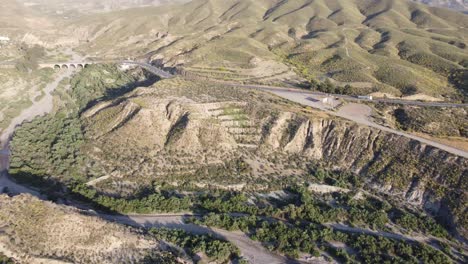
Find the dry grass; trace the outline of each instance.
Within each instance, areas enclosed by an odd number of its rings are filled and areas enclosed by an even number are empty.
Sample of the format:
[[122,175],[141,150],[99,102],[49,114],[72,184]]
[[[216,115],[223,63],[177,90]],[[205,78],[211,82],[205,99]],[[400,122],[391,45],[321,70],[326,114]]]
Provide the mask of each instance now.
[[28,195],[23,195],[12,197],[0,195],[0,226],[3,231],[0,235],[0,245],[6,248],[11,255],[21,263],[36,262],[39,258],[46,262],[54,260],[59,260],[76,263],[124,263],[129,263],[133,260],[140,260],[151,251],[158,251],[158,243],[127,228],[106,222],[96,217],[86,216],[73,209],[38,200]]
[[452,147],[466,151],[468,151],[468,138],[462,137],[442,137],[432,136],[424,133],[412,132],[412,134],[414,134],[420,137],[432,140],[433,141],[441,143]]

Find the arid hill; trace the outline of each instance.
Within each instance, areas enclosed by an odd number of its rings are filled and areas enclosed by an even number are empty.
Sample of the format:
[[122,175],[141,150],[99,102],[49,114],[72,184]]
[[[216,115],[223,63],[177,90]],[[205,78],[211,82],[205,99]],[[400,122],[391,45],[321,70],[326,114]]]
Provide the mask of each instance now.
[[168,252],[162,253],[159,242],[128,228],[107,222],[93,216],[88,216],[74,209],[39,200],[29,195],[23,195],[12,197],[5,195],[0,195],[0,251],[5,255],[15,260],[15,262],[28,264],[43,263],[142,263],[146,256],[158,257],[161,262],[173,263],[174,260]]
[[338,85],[350,84],[362,94],[381,91],[399,96],[417,93],[423,93],[440,99],[457,97],[461,88],[449,83],[449,77],[453,72],[466,69],[468,57],[466,43],[468,16],[461,13],[404,0],[304,1],[260,1],[244,0],[238,1],[196,0],[180,5],[128,10],[100,15],[92,15],[67,22],[65,34],[81,39],[80,51],[104,57],[119,57],[124,54],[129,57],[144,57],[166,66],[181,66],[198,75],[238,81],[265,82],[317,80],[322,81],[330,77]]

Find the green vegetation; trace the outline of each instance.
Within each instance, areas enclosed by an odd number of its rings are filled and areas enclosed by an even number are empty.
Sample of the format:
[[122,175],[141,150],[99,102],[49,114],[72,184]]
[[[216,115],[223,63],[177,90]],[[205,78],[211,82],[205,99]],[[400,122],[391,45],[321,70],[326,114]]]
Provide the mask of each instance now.
[[[371,263],[383,263],[389,261],[393,263],[419,263],[419,259],[425,263],[452,263],[448,257],[439,251],[431,247],[415,242],[408,242],[391,239],[379,236],[341,232],[318,224],[295,223],[264,220],[261,218],[253,216],[245,217],[236,217],[225,214],[221,215],[211,214],[200,219],[191,219],[190,221],[201,225],[214,226],[230,230],[241,230],[250,234],[251,238],[261,241],[268,249],[282,253],[294,258],[298,257],[300,253],[307,253],[316,256],[320,255],[320,251],[326,251],[334,255],[339,252],[338,257],[348,263],[358,262]],[[348,252],[338,250],[332,246],[332,242],[341,242],[348,246],[352,251]]]
[[463,108],[446,109],[437,107],[400,107],[394,110],[393,114],[399,128],[408,131],[420,132],[437,136],[447,136],[468,137],[468,119],[467,110]]
[[464,100],[465,103],[467,101],[468,93],[468,70],[466,69],[458,69],[460,70],[456,70],[452,71],[449,77],[449,81],[456,87],[459,89],[464,96],[463,100]]
[[81,111],[85,109],[96,100],[103,100],[116,97],[125,93],[133,89],[138,85],[143,84],[140,80],[138,75],[126,74],[122,72],[114,65],[90,65],[84,69],[77,75],[71,79],[70,84],[72,89],[71,96],[79,111]]
[[[436,156],[424,157],[422,161],[411,151],[380,136],[374,141],[375,155],[372,161],[356,159],[356,162],[366,162],[365,172],[358,174],[345,170],[326,170],[339,156],[325,157],[320,163],[312,162],[309,156],[275,152],[262,155],[243,149],[239,154],[247,153],[260,158],[257,170],[266,170],[263,164],[281,164],[284,171],[293,171],[288,178],[274,172],[257,177],[248,163],[253,159],[242,155],[216,157],[219,153],[208,148],[193,153],[186,149],[174,149],[167,145],[169,137],[164,137],[167,149],[154,153],[151,146],[128,135],[108,132],[103,137],[91,132],[99,130],[128,105],[150,106],[155,98],[181,97],[215,107],[209,124],[217,124],[216,116],[228,116],[235,121],[242,121],[235,129],[251,126],[259,120],[268,120],[260,125],[265,136],[282,114],[276,108],[286,108],[292,112],[296,106],[261,93],[231,88],[232,92],[218,87],[205,86],[174,79],[137,92],[146,96],[137,96],[135,92],[116,100],[90,118],[88,107],[106,98],[112,98],[131,89],[130,81],[138,78],[130,75],[116,76],[118,83],[104,80],[120,73],[110,66],[96,66],[74,77],[69,90],[61,89],[56,93],[64,102],[55,113],[26,124],[18,130],[11,144],[13,153],[10,173],[18,180],[41,187],[52,199],[63,198],[79,199],[101,210],[124,213],[182,212],[192,211],[208,216],[192,220],[209,225],[242,230],[263,242],[269,248],[297,258],[301,252],[317,255],[325,251],[340,260],[365,261],[373,258],[384,261],[394,258],[401,262],[413,262],[415,258],[432,258],[443,263],[446,259],[418,244],[391,238],[382,241],[383,245],[368,251],[362,244],[377,238],[368,234],[376,231],[405,236],[414,232],[424,235],[431,235],[442,241],[452,238],[444,227],[451,227],[447,223],[411,210],[389,199],[371,195],[359,189],[366,187],[365,175],[372,175],[372,181],[391,185],[398,190],[406,188],[414,182],[414,175],[427,172]],[[447,182],[439,188],[455,188],[463,169],[461,165],[446,163],[437,168]],[[308,119],[298,113],[285,124],[285,132],[278,136],[281,145],[285,145],[293,139],[301,125]],[[183,111],[182,115],[174,119],[169,136],[184,136],[186,123],[195,116]],[[310,192],[308,182],[335,186],[336,193],[318,194]],[[226,257],[231,250],[216,242],[206,255],[218,258]],[[199,161],[189,160],[192,154],[220,160],[224,162],[197,167]],[[167,162],[173,165],[182,165],[160,176],[161,168],[144,166]],[[333,226],[339,223],[363,231],[365,238],[361,243],[355,230],[341,231]],[[230,183],[236,184],[245,180],[247,184],[240,192],[220,190]],[[216,106],[218,102],[209,98],[214,97],[227,101],[253,100],[246,105],[233,103]],[[88,185],[88,180],[110,175],[110,171],[123,175],[121,179],[113,176]],[[173,238],[175,242],[198,251],[201,245]],[[398,251],[399,244],[410,245],[407,255]],[[333,247],[333,241],[344,243],[350,249]],[[121,188],[111,188],[127,180],[131,183]],[[180,107],[173,103],[166,107],[166,111]],[[129,134],[137,130],[132,130],[117,129]],[[456,211],[456,217],[463,216],[464,211]],[[281,191],[277,197],[268,191]],[[187,165],[194,166],[185,171],[181,170]],[[436,184],[427,178],[430,187]],[[267,101],[259,106],[253,103]],[[96,165],[102,158],[106,162]],[[275,106],[269,111],[266,106]],[[125,138],[116,140],[121,135]]]
[[398,225],[404,228],[409,230],[413,230],[422,232],[438,237],[444,238],[449,237],[448,232],[438,224],[432,218],[425,216],[420,216],[399,210],[396,210],[396,212],[393,212],[394,216],[393,217],[393,221]]
[[14,260],[10,258],[7,257],[1,253],[0,254],[0,263],[5,264],[15,264]]
[[59,113],[54,116],[47,116],[34,119],[32,122],[24,124],[21,129],[17,130],[14,138],[11,143],[11,148],[14,153],[18,153],[20,155],[13,155],[11,159],[11,169],[10,173],[13,175],[23,175],[27,174],[43,176],[48,175],[59,175],[63,180],[79,179],[83,179],[83,169],[84,157],[80,155],[80,149],[84,141],[84,138],[80,123],[76,116],[69,116],[64,113]]
[[46,51],[45,50],[42,46],[36,45],[32,46],[34,47],[29,47],[24,45],[20,48],[24,55],[16,64],[16,69],[19,71],[24,72],[28,72],[34,70],[36,70],[38,66],[38,60],[46,55]]
[[372,92],[372,89],[361,89],[356,88],[351,85],[347,84],[343,86],[332,83],[329,78],[322,82],[317,81],[315,74],[311,70],[311,68],[305,60],[304,57],[300,57],[293,55],[289,55],[283,51],[279,50],[273,51],[279,56],[282,61],[291,66],[295,69],[297,74],[306,79],[307,81],[306,87],[309,89],[315,90],[326,93],[337,94],[356,95],[360,95]]
[[36,175],[48,178],[58,176],[68,182],[72,180],[79,181],[85,180],[87,176],[85,165],[86,158],[80,153],[84,142],[84,133],[79,114],[91,101],[104,97],[122,93],[134,87],[137,77],[120,72],[114,65],[92,65],[86,68],[71,80],[71,91],[69,95],[72,99],[66,102],[66,107],[61,108],[55,113],[35,119],[31,122],[23,124],[21,128],[16,130],[15,136],[11,143],[11,147],[13,154],[11,160],[10,173],[17,176]]
[[167,192],[163,193],[157,193],[147,194],[141,197],[131,199],[110,197],[106,195],[99,194],[96,190],[90,188],[83,184],[78,184],[71,187],[71,193],[73,197],[87,202],[91,202],[96,206],[102,209],[109,211],[123,213],[134,213],[145,214],[161,212],[180,212],[189,211],[192,207],[192,200],[188,197],[180,197]]
[[210,235],[193,235],[181,230],[172,230],[164,228],[153,228],[149,231],[156,239],[169,242],[183,249],[193,258],[199,253],[204,253],[208,258],[208,262],[225,263],[230,263],[230,261],[238,259],[240,254],[239,249],[229,242],[224,241],[217,239]]
[[[421,217],[404,210],[397,209],[387,202],[371,198],[363,199],[354,198],[355,194],[340,194],[336,193],[329,197],[327,202],[318,196],[314,196],[303,187],[289,190],[295,194],[290,203],[278,202],[282,204],[277,207],[263,207],[256,205],[249,205],[244,195],[225,195],[220,198],[212,199],[209,203],[204,199],[201,205],[213,212],[201,218],[193,218],[189,221],[202,225],[219,227],[229,230],[241,230],[250,235],[253,239],[261,241],[269,249],[297,258],[301,252],[317,256],[321,254],[320,251],[326,251],[341,261],[351,263],[356,262],[372,263],[390,261],[394,263],[419,263],[418,259],[426,263],[451,263],[450,259],[445,255],[431,247],[419,243],[373,235],[369,235],[356,231],[349,232],[341,231],[332,227],[323,226],[326,223],[347,222],[352,226],[360,226],[365,227],[370,225],[371,229],[387,230],[386,224],[391,222],[404,228],[444,238],[448,235],[447,231],[428,217]],[[352,250],[344,250],[333,247],[333,242],[341,242]],[[334,202],[332,207],[329,202]]]
[[235,213],[255,216],[270,217],[277,219],[286,220],[293,223],[307,221],[305,222],[318,224],[325,223],[347,223],[352,226],[357,226],[379,230],[387,230],[387,224],[393,223],[400,226],[408,230],[418,232],[429,234],[437,237],[444,238],[448,237],[448,231],[435,222],[431,217],[419,215],[391,204],[388,202],[368,197],[361,199],[356,199],[356,193],[335,193],[330,196],[323,196],[315,195],[309,191],[305,186],[301,186],[287,189],[291,200],[287,200],[272,202],[264,199],[256,200],[255,204],[248,203],[249,197],[242,193],[221,192],[202,195],[195,200],[195,204],[198,205],[199,210],[224,214]]

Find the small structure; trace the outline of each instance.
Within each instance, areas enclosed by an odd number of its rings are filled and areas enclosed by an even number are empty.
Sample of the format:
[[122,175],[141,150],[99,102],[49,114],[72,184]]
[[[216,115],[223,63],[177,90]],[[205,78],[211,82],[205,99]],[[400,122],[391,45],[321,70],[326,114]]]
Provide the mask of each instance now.
[[2,43],[2,44],[10,42],[10,38],[5,36],[0,36],[0,43]]
[[334,103],[334,99],[331,97],[326,97],[322,99],[322,103],[332,105]]
[[369,95],[364,95],[366,96],[360,96],[356,97],[359,99],[366,100],[373,100],[373,96]]

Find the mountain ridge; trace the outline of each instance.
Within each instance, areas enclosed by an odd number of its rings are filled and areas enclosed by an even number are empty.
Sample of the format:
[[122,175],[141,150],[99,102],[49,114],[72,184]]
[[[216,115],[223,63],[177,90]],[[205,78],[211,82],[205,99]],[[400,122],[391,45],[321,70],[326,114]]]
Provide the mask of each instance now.
[[[356,87],[358,93],[367,94],[377,91],[400,96],[415,87],[417,91],[441,100],[448,98],[459,100],[462,90],[451,83],[449,77],[453,72],[466,70],[468,55],[466,46],[468,31],[468,16],[448,9],[435,8],[405,0],[384,0],[372,1],[364,0],[342,1],[283,1],[279,2],[242,0],[238,1],[196,0],[173,8],[161,7],[142,9],[132,9],[100,16],[91,15],[84,20],[76,20],[68,24],[65,31],[70,35],[80,36],[81,44],[79,48],[83,53],[96,53],[100,56],[118,56],[123,53],[153,61],[168,67],[182,66],[202,75],[221,75],[215,69],[225,68],[241,79],[249,80],[247,69],[261,82],[290,80],[300,82],[311,79],[320,80],[331,79],[337,83],[350,84]],[[131,38],[127,37],[129,31],[135,32]]]
[[418,1],[422,3],[427,4],[432,6],[443,7],[449,8],[466,12],[468,11],[468,1],[464,0],[415,0],[413,1]]

